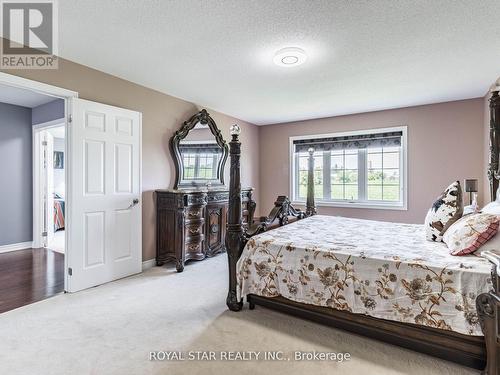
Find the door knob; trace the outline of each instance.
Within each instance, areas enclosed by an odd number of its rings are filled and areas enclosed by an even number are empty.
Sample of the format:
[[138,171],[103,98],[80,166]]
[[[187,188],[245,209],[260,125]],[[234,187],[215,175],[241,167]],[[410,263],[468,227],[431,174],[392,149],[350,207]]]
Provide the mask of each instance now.
[[138,198],[134,198],[132,202],[127,209],[131,209],[132,208],[136,205],[139,204],[139,200]]

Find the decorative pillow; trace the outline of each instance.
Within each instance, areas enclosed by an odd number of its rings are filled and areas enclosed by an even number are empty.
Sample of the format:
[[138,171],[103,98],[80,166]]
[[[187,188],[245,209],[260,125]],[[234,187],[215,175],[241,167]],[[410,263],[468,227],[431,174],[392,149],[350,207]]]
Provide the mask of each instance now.
[[496,233],[498,234],[494,235],[491,239],[489,239],[487,243],[482,246],[481,247],[481,251],[486,251],[486,250],[499,252],[500,250],[500,234]]
[[463,210],[462,191],[459,181],[455,181],[443,192],[433,204],[426,215],[425,222],[426,238],[431,241],[442,241],[442,237],[448,228],[455,222],[462,217]]
[[481,213],[465,216],[450,226],[444,235],[443,240],[447,245],[450,251],[450,254],[459,256],[473,253],[478,249],[497,233],[500,221],[498,217],[495,215]]
[[500,202],[494,201],[486,205],[481,211],[482,213],[486,213],[494,215],[500,215]]

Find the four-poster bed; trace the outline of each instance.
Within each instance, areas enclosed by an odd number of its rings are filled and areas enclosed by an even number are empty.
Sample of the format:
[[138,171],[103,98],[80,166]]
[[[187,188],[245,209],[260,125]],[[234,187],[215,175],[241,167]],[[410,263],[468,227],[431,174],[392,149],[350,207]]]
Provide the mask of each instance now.
[[[379,230],[386,235],[399,230],[413,232],[417,226],[370,222],[355,222],[351,219],[330,219],[315,215],[312,164],[314,150],[309,150],[309,168],[306,212],[296,210],[284,195],[278,198],[270,215],[246,229],[242,225],[241,203],[239,126],[235,125],[231,130],[229,203],[226,242],[229,264],[229,290],[226,303],[231,311],[242,310],[242,294],[246,296],[251,309],[259,305],[431,355],[485,371],[489,375],[500,375],[500,252],[483,252],[481,257],[454,258],[457,264],[436,274],[434,265],[422,260],[380,257],[380,252],[372,258],[364,253],[355,255],[354,246],[344,246],[338,254],[334,250],[322,251],[332,236],[347,230],[340,220],[351,221],[353,226],[377,226],[372,232]],[[397,288],[390,289],[390,284],[404,278],[405,272],[413,273],[413,281],[401,280],[411,304],[404,306],[396,306],[397,314],[384,319],[374,316],[375,302],[366,292],[374,283],[363,275],[348,272],[350,265],[371,262],[379,261],[383,258],[378,271],[382,278],[377,281],[378,304],[385,303],[395,295]],[[500,98],[498,92],[494,92],[490,100],[490,164],[488,170],[492,200],[496,199],[499,178],[500,124]],[[361,286],[350,294],[334,293],[326,300],[323,292],[311,288],[307,293],[316,296],[317,304],[294,297],[299,289],[305,289],[313,276],[318,276],[325,288],[343,290],[353,286],[355,281]],[[442,296],[446,293],[457,299],[463,297],[463,304],[453,306]],[[261,286],[257,282],[269,276],[284,279]],[[429,285],[436,281],[440,281],[441,291],[435,296]],[[340,267],[326,267],[324,259],[334,259]],[[364,303],[364,310],[349,304],[360,300]],[[335,274],[336,270],[346,275],[341,283]],[[252,263],[251,254],[266,255]],[[413,305],[422,308],[422,313],[412,314]],[[453,289],[454,283],[461,286],[466,293]],[[412,241],[425,247],[430,246],[412,237]],[[447,254],[438,261],[449,262],[451,258]],[[429,300],[430,308],[421,305],[424,298]],[[298,259],[290,258],[293,253],[303,254]],[[289,289],[280,289],[279,282]],[[306,234],[314,231],[312,238]],[[431,253],[433,249],[429,247],[426,252]],[[295,223],[284,228],[290,221]],[[318,258],[324,263],[315,263]],[[300,264],[295,270],[293,264]],[[284,265],[288,260],[288,270]],[[394,273],[385,272],[394,269]]]

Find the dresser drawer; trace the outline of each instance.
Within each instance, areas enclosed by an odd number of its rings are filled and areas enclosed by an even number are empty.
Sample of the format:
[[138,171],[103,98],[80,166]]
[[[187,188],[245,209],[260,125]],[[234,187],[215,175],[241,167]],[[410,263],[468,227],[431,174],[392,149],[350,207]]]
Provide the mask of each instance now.
[[188,242],[190,238],[204,234],[204,230],[205,222],[204,220],[198,220],[195,222],[189,222],[191,223],[185,225],[185,237]]
[[216,203],[227,202],[229,198],[229,193],[227,192],[212,192],[207,195],[208,204],[212,203]]
[[204,218],[204,207],[190,207],[186,209],[185,216],[186,223],[193,221],[199,220],[203,220]]
[[188,206],[202,206],[207,204],[207,194],[205,193],[190,193],[185,195],[185,205]]
[[190,252],[196,252],[204,250],[202,248],[204,237],[205,236],[201,235],[196,238],[191,238],[193,239],[189,242],[186,242],[186,250]]
[[185,260],[194,259],[202,259],[205,257],[204,240],[204,236],[202,233],[201,235],[195,236],[190,237],[190,239],[186,241],[184,248],[185,252]]

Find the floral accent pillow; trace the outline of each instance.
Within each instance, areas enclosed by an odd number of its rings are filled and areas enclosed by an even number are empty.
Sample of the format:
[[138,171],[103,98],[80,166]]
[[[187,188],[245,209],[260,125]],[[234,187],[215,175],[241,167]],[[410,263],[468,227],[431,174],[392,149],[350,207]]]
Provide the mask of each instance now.
[[498,216],[484,213],[478,213],[465,216],[450,226],[444,235],[443,240],[448,246],[451,255],[458,255],[458,256],[470,254],[477,250],[497,233],[499,226],[500,220]]
[[437,242],[442,241],[443,236],[446,231],[451,225],[462,217],[463,210],[462,191],[459,181],[456,181],[449,185],[433,204],[426,215],[425,224],[426,237],[428,240]]

